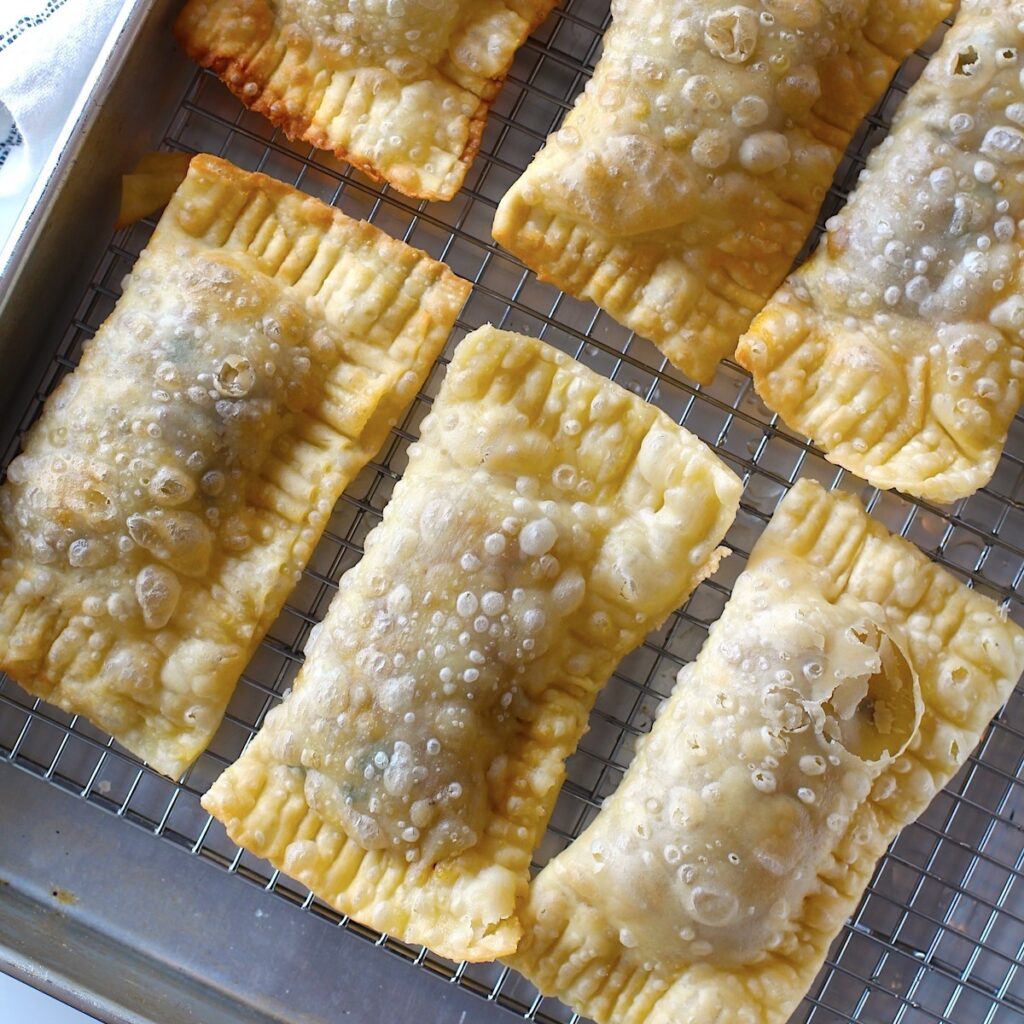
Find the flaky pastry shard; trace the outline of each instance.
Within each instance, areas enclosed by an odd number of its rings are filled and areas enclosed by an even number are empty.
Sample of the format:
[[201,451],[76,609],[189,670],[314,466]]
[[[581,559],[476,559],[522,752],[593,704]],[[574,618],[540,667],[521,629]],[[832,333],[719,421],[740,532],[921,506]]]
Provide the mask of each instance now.
[[868,517],[855,499],[801,480],[781,503],[696,662],[686,667],[620,785],[588,829],[540,872],[521,911],[525,934],[518,954],[507,961],[539,987],[600,1024],[778,1024],[787,1020],[824,961],[830,943],[859,900],[879,857],[901,828],[915,819],[965,760],[1024,669],[1024,633],[989,600],[968,588]]
[[624,325],[656,343],[673,364],[701,383],[710,381],[719,360],[732,354],[738,339],[784,277],[809,233],[851,135],[883,92],[900,61],[922,42],[952,7],[952,0],[871,0],[839,4],[808,0],[766,0],[762,3],[730,3],[725,0],[613,0],[613,22],[596,73],[564,123],[502,200],[494,224],[494,238],[540,275],[574,295],[592,300]]
[[293,692],[202,800],[236,842],[298,880],[338,910],[374,928],[457,960],[482,960],[513,952],[521,934],[514,908],[526,893],[531,853],[546,826],[570,755],[584,730],[593,701],[620,658],[684,600],[725,554],[718,546],[737,510],[741,483],[706,446],[652,406],[540,341],[483,327],[461,342],[408,466],[360,563],[348,572],[310,647]]
[[813,258],[790,277],[739,344],[738,359],[752,372],[758,394],[790,427],[812,437],[832,460],[878,487],[897,489],[943,503],[972,494],[993,476],[1011,422],[1020,404],[1024,367],[1024,267],[1019,226],[1024,215],[1024,5],[1016,0],[964,0],[953,28],[900,108],[888,138],[874,151],[846,208],[829,223],[829,232]]
[[127,281],[117,306],[86,348],[79,367],[53,393],[0,490],[0,666],[30,692],[97,724],[159,771],[177,778],[213,737],[245,664],[278,613],[317,542],[344,487],[372,457],[427,375],[469,291],[469,285],[424,254],[269,177],[248,173],[212,156],[197,156]]
[[285,130],[288,136],[331,151],[376,178],[382,178],[409,196],[449,200],[457,193],[479,148],[488,111],[512,65],[516,51],[555,6],[557,0],[337,0],[190,0],[176,24],[176,35],[187,53],[201,65],[212,68],[241,101]]

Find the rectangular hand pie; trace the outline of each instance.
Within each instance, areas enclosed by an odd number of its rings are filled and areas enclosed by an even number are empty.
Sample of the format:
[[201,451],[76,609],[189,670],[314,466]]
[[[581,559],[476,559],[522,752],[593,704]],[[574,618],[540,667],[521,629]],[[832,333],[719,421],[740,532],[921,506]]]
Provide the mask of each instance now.
[[377,451],[399,414],[411,401],[444,344],[470,287],[429,257],[274,180],[202,155],[196,158],[130,276],[116,308],[87,347],[79,367],[55,391],[0,488],[0,666],[32,693],[91,720],[161,772],[177,777],[210,742],[243,668],[292,589],[345,486]]
[[855,499],[801,480],[781,503],[696,662],[686,667],[620,785],[588,829],[540,872],[521,911],[525,937],[511,964],[540,988],[602,1024],[784,1024],[811,983],[835,935],[859,900],[879,858],[901,827],[913,821],[965,760],[1024,669],[1024,633],[989,600],[964,585],[869,518]]
[[718,547],[737,510],[741,483],[706,446],[649,404],[541,342],[485,326],[461,342],[402,478],[359,564],[346,575],[324,621],[312,638],[293,692],[202,800],[236,842],[297,879],[338,910],[372,927],[455,960],[491,959],[514,951],[522,933],[514,910],[527,891],[530,861],[598,691],[620,659],[687,597],[725,553]]
[[600,63],[580,100],[498,207],[493,237],[539,274],[574,295],[592,300],[625,326],[654,341],[674,364],[699,382],[709,382],[719,360],[732,354],[739,337],[782,280],[808,235],[850,136],[885,89],[899,62],[926,38],[952,6],[952,0],[862,0],[856,3],[829,3],[818,0],[768,0],[754,5],[712,0],[616,0]]
[[327,150],[412,197],[450,200],[460,187],[480,145],[488,110],[510,69],[516,51],[558,0],[326,0],[189,0],[175,28],[184,50],[201,65],[212,68],[241,101],[285,130],[288,135]]
[[1024,369],[1024,281],[1020,227],[1024,217],[1024,25],[1019,7],[1005,0],[965,0],[952,30],[897,114],[890,137],[873,153],[846,208],[828,224],[829,232],[814,257],[789,278],[740,344],[737,358],[753,373],[757,392],[793,428],[814,438],[832,460],[875,485],[945,502],[969,495],[991,478],[1020,400]]

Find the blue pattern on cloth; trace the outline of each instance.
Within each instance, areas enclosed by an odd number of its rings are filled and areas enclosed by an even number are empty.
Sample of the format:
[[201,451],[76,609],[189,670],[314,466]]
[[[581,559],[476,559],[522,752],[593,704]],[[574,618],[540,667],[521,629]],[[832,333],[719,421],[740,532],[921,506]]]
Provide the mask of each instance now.
[[[8,27],[0,30],[0,53],[26,32],[44,23],[51,15],[65,4],[67,0],[48,0],[38,13],[31,15],[23,15]],[[1,169],[12,152],[24,144],[24,139],[7,110],[0,103],[0,167]]]

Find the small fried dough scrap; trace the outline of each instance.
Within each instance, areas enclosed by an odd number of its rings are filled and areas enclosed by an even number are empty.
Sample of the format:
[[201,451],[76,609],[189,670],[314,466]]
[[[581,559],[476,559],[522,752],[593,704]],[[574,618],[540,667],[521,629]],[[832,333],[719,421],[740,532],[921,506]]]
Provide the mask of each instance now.
[[177,152],[151,152],[144,155],[133,172],[122,176],[122,191],[119,215],[115,227],[121,229],[163,208],[169,201],[186,176],[191,158],[190,154]]

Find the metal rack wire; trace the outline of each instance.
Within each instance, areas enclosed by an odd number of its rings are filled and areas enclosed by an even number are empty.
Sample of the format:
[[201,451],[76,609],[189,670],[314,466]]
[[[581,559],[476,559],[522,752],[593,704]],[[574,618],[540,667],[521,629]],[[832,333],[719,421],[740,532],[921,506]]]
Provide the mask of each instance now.
[[[198,72],[166,132],[167,147],[216,152],[242,166],[275,175],[443,259],[476,286],[451,340],[488,321],[543,338],[651,401],[708,442],[746,481],[741,512],[726,541],[736,554],[655,634],[623,662],[598,702],[535,862],[544,864],[586,826],[623,775],[635,737],[645,732],[681,666],[695,657],[760,531],[790,483],[803,475],[860,495],[874,516],[977,588],[1001,600],[1011,616],[1024,623],[1024,419],[1014,421],[1007,450],[990,485],[950,509],[875,490],[826,462],[804,439],[787,431],[759,402],[743,369],[727,362],[709,387],[693,387],[649,345],[598,311],[541,283],[489,240],[496,203],[561,117],[593,68],[609,18],[607,0],[567,0],[524,47],[490,118],[481,153],[461,194],[450,204],[413,203],[310,147],[291,143],[261,118],[246,112],[210,74]],[[1024,830],[1015,819],[1024,808],[1024,691],[1019,686],[962,772],[916,824],[905,830],[882,861],[862,903],[831,949],[830,959],[793,1020],[817,1024],[849,1021],[904,1024],[1006,1024],[1024,1019]],[[364,937],[407,961],[538,1022],[576,1022],[578,1018],[500,965],[456,965],[342,919],[295,883],[234,846],[199,806],[199,796],[241,749],[295,677],[307,633],[325,612],[341,574],[360,557],[364,538],[377,522],[443,374],[443,358],[402,423],[340,502],[304,577],[245,673],[214,743],[180,782],[172,783],[147,769],[90,724],[30,698],[9,680],[0,679],[0,757]],[[114,237],[22,419],[22,431],[36,418],[42,402],[113,307],[122,278],[147,240],[153,224],[141,223]],[[912,56],[849,149],[824,207],[823,220],[841,205],[871,148],[883,137],[895,107],[934,49]]]

